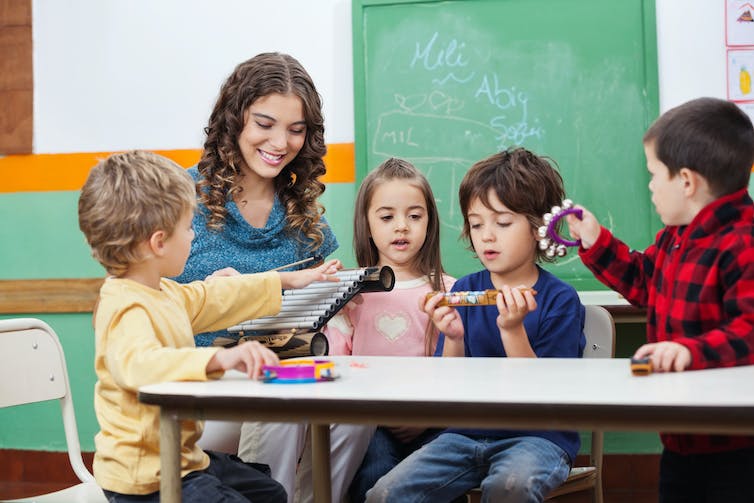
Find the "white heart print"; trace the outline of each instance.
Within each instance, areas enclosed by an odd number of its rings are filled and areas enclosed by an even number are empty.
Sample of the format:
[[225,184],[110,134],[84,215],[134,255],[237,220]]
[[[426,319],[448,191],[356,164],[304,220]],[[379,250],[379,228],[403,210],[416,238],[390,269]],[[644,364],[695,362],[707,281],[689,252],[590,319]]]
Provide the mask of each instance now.
[[376,317],[376,330],[389,340],[394,341],[403,335],[407,330],[409,324],[407,319],[401,314],[393,316],[387,313],[383,313]]

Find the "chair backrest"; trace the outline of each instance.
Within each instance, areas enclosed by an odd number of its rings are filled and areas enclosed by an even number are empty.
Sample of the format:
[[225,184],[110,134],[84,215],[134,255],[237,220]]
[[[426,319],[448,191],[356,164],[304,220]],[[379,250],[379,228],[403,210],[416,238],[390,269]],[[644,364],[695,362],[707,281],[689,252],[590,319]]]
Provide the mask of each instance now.
[[614,356],[615,346],[615,325],[612,317],[608,310],[601,306],[593,305],[587,305],[585,308],[585,321],[584,332],[586,340],[586,345],[583,352],[583,358],[610,358]]
[[[584,329],[586,344],[583,354],[583,358],[614,358],[615,346],[615,325],[612,316],[603,306],[587,305],[585,309],[585,324]],[[591,435],[590,464],[596,468],[593,489],[593,502],[598,503],[603,503],[602,484],[603,454],[604,446],[604,436],[602,430],[592,430]]]
[[41,320],[30,318],[0,320],[0,408],[54,400],[59,400],[61,409],[69,459],[74,472],[82,482],[94,482],[94,478],[83,462],[64,353],[55,331]]

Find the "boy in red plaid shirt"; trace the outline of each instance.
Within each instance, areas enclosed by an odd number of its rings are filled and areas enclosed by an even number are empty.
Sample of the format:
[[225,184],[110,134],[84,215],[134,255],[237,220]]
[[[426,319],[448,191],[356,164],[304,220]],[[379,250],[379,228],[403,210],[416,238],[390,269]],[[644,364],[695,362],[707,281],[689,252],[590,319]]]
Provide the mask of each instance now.
[[[665,227],[657,234],[655,243],[643,252],[631,250],[597,222],[591,213],[584,211],[582,221],[570,214],[567,218],[570,234],[581,241],[580,258],[599,280],[620,293],[634,305],[648,309],[647,334],[648,342],[636,351],[635,358],[649,357],[654,371],[667,372],[754,364],[754,204],[747,190],[754,157],[754,129],[749,118],[734,103],[712,98],[699,98],[667,111],[648,130],[643,139],[653,203]],[[660,502],[754,502],[754,436],[660,434],[664,446],[660,468]]]

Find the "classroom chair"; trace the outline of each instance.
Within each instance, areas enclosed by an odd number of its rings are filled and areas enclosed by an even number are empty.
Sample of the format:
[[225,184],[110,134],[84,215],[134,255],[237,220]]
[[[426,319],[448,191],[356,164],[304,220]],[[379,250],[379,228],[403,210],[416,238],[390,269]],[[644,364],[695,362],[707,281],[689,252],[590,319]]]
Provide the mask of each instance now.
[[[548,500],[564,495],[582,491],[591,490],[593,503],[603,503],[602,478],[603,454],[603,431],[594,429],[591,433],[591,447],[588,466],[573,467],[566,481],[547,496]],[[584,331],[586,342],[583,354],[583,358],[610,358],[614,357],[615,335],[615,325],[612,317],[608,310],[601,306],[588,305],[584,307],[586,311]],[[479,503],[481,499],[481,491],[477,488],[467,493],[468,503]]]
[[57,336],[53,329],[40,320],[29,318],[0,320],[0,408],[56,400],[60,403],[70,465],[82,483],[59,491],[29,498],[10,501],[17,502],[62,503],[87,503],[91,502],[106,503],[105,496],[84,464],[82,457],[64,353]]
[[196,444],[204,450],[209,450],[236,455],[238,454],[242,423],[235,421],[205,420],[203,432]]

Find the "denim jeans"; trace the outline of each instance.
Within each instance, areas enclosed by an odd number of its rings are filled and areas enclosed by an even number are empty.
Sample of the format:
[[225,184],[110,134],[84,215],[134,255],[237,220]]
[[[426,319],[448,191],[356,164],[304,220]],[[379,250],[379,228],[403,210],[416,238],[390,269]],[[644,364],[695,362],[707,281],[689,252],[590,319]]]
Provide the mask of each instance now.
[[566,479],[570,470],[570,461],[567,455],[560,447],[546,439],[532,436],[501,439],[490,438],[474,439],[455,433],[444,433],[412,454],[381,479],[367,494],[367,503],[389,502],[400,503],[439,503],[450,502],[474,487],[482,487],[482,503],[525,502],[540,502]]
[[[211,451],[206,451],[210,458],[210,464],[207,469],[190,473],[182,478],[181,501],[185,503],[212,503],[216,502],[249,503],[286,503],[287,497],[285,490],[280,484],[269,477],[269,466],[242,462],[237,456]],[[159,491],[145,495],[130,495],[104,491],[107,500],[111,503],[159,503]]]
[[664,503],[749,503],[754,501],[754,448],[715,453],[682,455],[665,449],[661,455],[660,467],[659,502]]
[[405,443],[394,437],[392,433],[385,427],[378,427],[371,440],[363,460],[351,484],[349,491],[350,503],[364,503],[367,491],[372,488],[377,481],[412,453],[437,436],[441,430],[433,429],[428,429],[409,442]]

